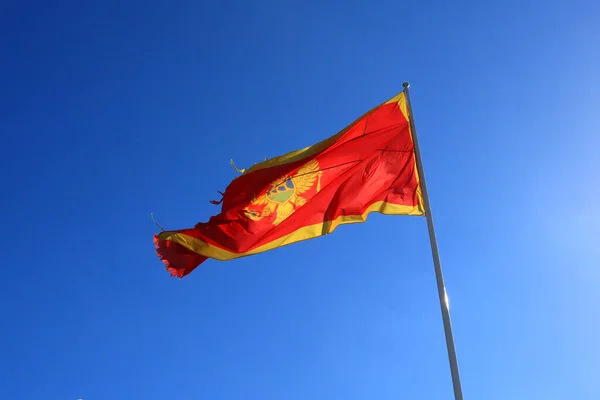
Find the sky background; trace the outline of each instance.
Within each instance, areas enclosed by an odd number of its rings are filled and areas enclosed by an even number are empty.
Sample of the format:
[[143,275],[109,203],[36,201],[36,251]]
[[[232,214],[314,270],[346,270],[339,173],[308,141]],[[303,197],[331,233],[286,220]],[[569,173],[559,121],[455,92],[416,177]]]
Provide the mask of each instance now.
[[154,252],[151,211],[166,229],[188,228],[218,212],[220,207],[209,204],[237,173],[228,165],[231,157],[240,168],[314,143],[336,133],[364,112],[401,91],[403,80],[411,81],[411,94],[446,280],[465,399],[583,400],[600,398],[600,23],[599,1],[536,1],[406,2],[308,1],[214,2],[182,1],[8,1],[0,5],[0,179],[1,260],[4,278],[0,281],[0,398],[25,400],[218,399],[302,400],[309,399],[452,399],[452,389],[425,218],[371,215],[367,223],[339,227],[334,234],[228,263],[209,260],[184,279],[170,278]]

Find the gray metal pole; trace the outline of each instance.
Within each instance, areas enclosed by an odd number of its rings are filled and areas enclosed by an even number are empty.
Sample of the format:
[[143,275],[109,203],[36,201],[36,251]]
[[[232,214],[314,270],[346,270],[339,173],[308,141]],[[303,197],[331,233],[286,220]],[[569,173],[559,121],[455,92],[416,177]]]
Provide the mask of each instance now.
[[416,161],[419,174],[421,187],[431,246],[438,292],[442,315],[446,342],[451,372],[455,400],[463,400],[462,390],[461,386],[456,353],[451,324],[448,301],[443,276],[438,248],[426,184],[423,166],[420,153],[415,125],[409,94],[409,83],[404,81],[403,86],[409,113],[409,120],[414,146]]

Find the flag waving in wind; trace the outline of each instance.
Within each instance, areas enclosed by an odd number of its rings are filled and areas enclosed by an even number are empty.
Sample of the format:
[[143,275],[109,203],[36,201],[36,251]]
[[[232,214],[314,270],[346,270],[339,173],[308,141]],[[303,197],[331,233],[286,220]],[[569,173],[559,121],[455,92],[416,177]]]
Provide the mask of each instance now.
[[391,215],[424,215],[424,208],[409,120],[409,112],[404,91],[390,100],[374,108],[337,134],[315,145],[255,164],[230,183],[223,196],[221,212],[205,222],[199,223],[192,228],[162,232],[155,236],[157,253],[173,276],[183,277],[209,258],[223,261],[260,253],[296,242],[332,233],[338,225],[365,221],[369,213],[374,212]]

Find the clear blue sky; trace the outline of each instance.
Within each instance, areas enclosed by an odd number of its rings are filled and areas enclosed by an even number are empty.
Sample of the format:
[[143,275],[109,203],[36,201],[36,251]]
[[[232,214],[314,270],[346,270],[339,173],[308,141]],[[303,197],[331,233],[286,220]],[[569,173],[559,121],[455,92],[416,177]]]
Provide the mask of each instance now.
[[239,168],[313,143],[337,132],[366,110],[400,91],[402,81],[409,80],[449,295],[465,399],[583,400],[600,398],[600,155],[600,3],[595,1],[349,2],[283,2],[111,1],[4,2],[0,12],[0,91],[1,257],[4,276],[0,283],[0,398],[25,400],[216,399],[304,400],[309,399],[452,399],[452,390],[425,222],[424,218],[371,216],[366,224],[340,227],[333,235],[231,262],[208,261],[183,280],[170,278],[153,252],[151,211],[166,229],[187,228],[219,211],[210,203],[235,175],[228,163],[232,157]]

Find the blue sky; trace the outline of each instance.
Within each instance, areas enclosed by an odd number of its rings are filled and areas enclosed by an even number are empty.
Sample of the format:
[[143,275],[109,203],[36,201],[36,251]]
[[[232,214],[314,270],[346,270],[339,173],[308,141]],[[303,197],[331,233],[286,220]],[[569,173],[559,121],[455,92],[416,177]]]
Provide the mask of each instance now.
[[0,398],[61,400],[128,399],[451,399],[452,391],[425,219],[372,215],[365,224],[340,227],[333,235],[231,262],[208,261],[183,280],[171,279],[153,252],[151,211],[166,229],[185,228],[219,211],[210,203],[235,175],[228,161],[232,157],[240,168],[327,138],[373,106],[399,92],[404,79],[409,81],[449,296],[465,399],[600,399],[600,246],[600,157],[600,24],[600,3],[591,1],[381,2],[264,2],[112,1],[97,2],[5,2],[0,13],[1,77],[0,105],[1,225],[5,235],[0,245],[4,277],[0,283]]

